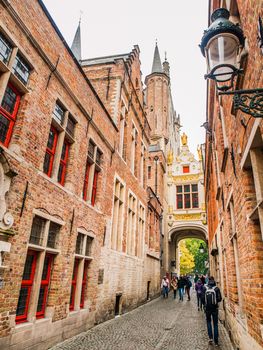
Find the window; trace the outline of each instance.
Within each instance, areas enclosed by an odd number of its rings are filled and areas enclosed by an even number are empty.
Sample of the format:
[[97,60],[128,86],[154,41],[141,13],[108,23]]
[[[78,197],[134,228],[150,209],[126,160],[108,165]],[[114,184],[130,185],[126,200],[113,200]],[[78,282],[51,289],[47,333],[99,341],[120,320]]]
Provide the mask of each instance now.
[[65,114],[66,111],[65,110],[59,103],[60,102],[56,102],[55,107],[53,111],[53,116],[54,118],[59,124],[63,125]]
[[80,255],[84,257],[90,257],[92,253],[92,246],[93,240],[94,238],[85,233],[78,232],[76,243],[75,254]]
[[145,224],[145,210],[144,206],[140,203],[139,208],[139,215],[138,232],[137,255],[137,256],[142,257],[143,255],[144,240]]
[[43,171],[50,177],[51,177],[54,160],[56,149],[58,136],[58,132],[57,131],[52,125],[49,134],[49,136],[45,155]]
[[91,258],[92,252],[92,246],[94,237],[89,235],[91,234],[89,233],[78,232],[76,242],[75,255],[73,271],[72,276],[71,290],[70,297],[70,312],[78,308],[78,307],[83,308],[84,306],[84,302],[86,290],[87,282],[88,266]]
[[15,76],[25,85],[26,85],[29,79],[30,72],[30,68],[29,66],[21,56],[19,52],[15,58],[14,64],[12,70]]
[[127,253],[131,255],[135,255],[135,249],[136,229],[136,199],[130,192],[128,199],[128,213],[127,232]]
[[49,248],[56,249],[58,248],[58,242],[59,234],[61,227],[61,225],[36,215],[33,219],[29,241],[30,244],[41,246],[45,246]]
[[17,114],[21,97],[15,88],[9,83],[5,91],[1,105],[0,110],[0,141],[4,146],[8,146],[12,133],[13,128]]
[[189,173],[189,170],[190,172],[189,166],[183,166],[183,173]]
[[119,141],[119,153],[123,159],[126,159],[125,155],[126,151],[126,146],[127,130],[126,130],[127,125],[126,118],[127,114],[127,110],[123,102],[122,103],[121,112],[120,116],[119,131],[120,138]]
[[70,299],[70,305],[69,307],[70,311],[74,310],[75,302],[75,297],[77,281],[78,269],[79,264],[79,260],[77,259],[75,259],[73,271],[72,278],[71,288]]
[[196,184],[193,184],[189,185],[184,185],[176,186],[177,209],[182,209],[199,208],[199,206],[198,185]]
[[0,33],[0,58],[3,63],[7,64],[9,61],[11,54],[12,50],[12,46],[8,40]]
[[134,175],[137,176],[137,161],[136,163],[137,143],[138,133],[134,125],[132,127],[132,135],[131,152],[131,170]]
[[95,144],[92,140],[89,141],[88,150],[88,154],[85,173],[84,179],[83,192],[83,199],[86,201],[90,201],[91,205],[94,206],[96,201],[99,174],[101,170],[102,158],[102,153]]
[[74,135],[75,127],[76,123],[74,119],[71,115],[69,115],[67,125],[66,130],[70,136],[74,137]]
[[146,172],[145,163],[145,155],[146,149],[143,143],[141,144],[141,148],[140,165],[140,182],[143,187],[145,186],[145,170]]
[[28,251],[25,264],[24,269],[21,286],[16,313],[16,322],[18,323],[27,321],[28,310],[30,297],[34,278],[36,265],[37,256],[37,252],[33,251]]
[[53,222],[50,222],[48,236],[47,243],[47,247],[51,248],[56,249],[58,244],[58,239],[59,233],[61,226]]
[[85,174],[84,181],[83,196],[83,198],[86,202],[87,198],[88,190],[89,181],[89,178],[91,166],[92,165],[88,162],[87,162]]
[[82,282],[81,291],[80,308],[84,308],[84,302],[85,294],[87,283],[87,274],[89,261],[85,261],[84,266]]
[[37,308],[36,317],[39,318],[43,318],[44,316],[47,301],[49,282],[50,282],[51,268],[53,257],[51,254],[46,254],[45,258],[44,263],[41,281],[39,293]]
[[76,123],[75,120],[64,107],[62,107],[61,103],[57,101],[54,108],[52,116],[53,117],[48,139],[45,157],[43,167],[43,171],[50,177],[55,179],[63,186],[65,185],[66,175],[70,149],[71,145],[74,141],[73,137]]
[[58,174],[58,182],[63,186],[65,181],[66,169],[67,162],[68,158],[69,148],[70,145],[69,144],[66,140],[64,140],[61,156],[59,169]]
[[148,166],[148,179],[151,179],[151,166]]
[[46,223],[46,220],[40,217],[36,216],[33,219],[33,223],[31,228],[31,232],[29,242],[36,245],[40,245],[40,247],[43,243],[43,240]]
[[124,204],[125,188],[123,183],[121,183],[119,179],[115,180],[114,190],[114,194],[113,215],[112,223],[111,242],[111,247],[112,249],[122,251],[123,226]]

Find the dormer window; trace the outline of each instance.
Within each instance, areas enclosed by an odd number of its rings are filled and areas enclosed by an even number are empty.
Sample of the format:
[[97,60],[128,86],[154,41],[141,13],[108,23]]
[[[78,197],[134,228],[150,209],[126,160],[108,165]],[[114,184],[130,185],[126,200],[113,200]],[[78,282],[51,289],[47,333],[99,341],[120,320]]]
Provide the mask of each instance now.
[[188,164],[187,166],[183,166],[183,173],[189,173],[190,172],[190,168]]

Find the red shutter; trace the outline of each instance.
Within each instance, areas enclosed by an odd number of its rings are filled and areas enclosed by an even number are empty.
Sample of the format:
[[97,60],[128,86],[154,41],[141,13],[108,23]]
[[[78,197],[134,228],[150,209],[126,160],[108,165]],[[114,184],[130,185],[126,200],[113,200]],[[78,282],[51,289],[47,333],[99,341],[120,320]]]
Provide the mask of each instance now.
[[28,307],[33,283],[35,272],[37,257],[37,252],[33,251],[28,251],[25,264],[24,269],[21,286],[16,313],[16,323],[27,322]]
[[56,148],[58,136],[58,133],[56,129],[52,126],[51,126],[47,145],[45,158],[44,163],[44,172],[50,177],[51,177],[54,159]]
[[83,308],[84,306],[84,301],[86,288],[87,282],[87,277],[88,263],[90,262],[86,261],[85,261],[83,274],[82,285],[81,293],[80,308]]
[[[17,90],[13,87],[13,85],[9,83],[7,86],[0,108],[0,143],[7,147],[10,141],[12,134],[12,132],[19,106],[21,97]],[[8,92],[12,93],[15,98],[15,100],[11,101],[7,99],[5,104],[5,97]],[[7,101],[11,102],[11,104],[7,103]]]
[[71,288],[70,303],[69,309],[70,311],[74,310],[75,302],[75,296],[77,280],[77,275],[78,271],[79,261],[78,259],[75,259],[73,271],[72,280]]
[[93,184],[92,189],[91,204],[93,207],[95,204],[97,189],[98,173],[99,173],[96,169],[94,172]]
[[64,185],[65,181],[66,169],[68,159],[69,147],[70,144],[65,140],[64,140],[61,157],[60,162],[59,172],[58,177],[58,182],[62,185]]

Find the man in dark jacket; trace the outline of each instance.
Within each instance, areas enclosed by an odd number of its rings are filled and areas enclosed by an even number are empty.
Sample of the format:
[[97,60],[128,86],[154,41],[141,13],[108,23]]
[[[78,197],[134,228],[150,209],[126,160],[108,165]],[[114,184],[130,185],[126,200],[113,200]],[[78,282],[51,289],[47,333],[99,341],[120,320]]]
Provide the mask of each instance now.
[[[213,277],[210,277],[207,285],[204,285],[202,298],[204,302],[205,308],[206,317],[208,334],[209,338],[209,343],[212,344],[214,339],[215,346],[218,346],[218,304],[222,299],[220,290],[216,285],[215,281]],[[212,318],[213,320],[213,327],[214,329],[212,331]]]
[[178,282],[179,297],[179,301],[183,301],[183,297],[185,284],[185,280],[181,275]]

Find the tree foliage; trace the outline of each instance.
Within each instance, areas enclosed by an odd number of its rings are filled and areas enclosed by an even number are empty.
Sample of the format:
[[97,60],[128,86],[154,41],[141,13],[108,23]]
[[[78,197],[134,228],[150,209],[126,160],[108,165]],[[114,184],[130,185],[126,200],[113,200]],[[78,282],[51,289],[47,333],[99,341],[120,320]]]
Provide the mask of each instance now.
[[[199,239],[190,238],[185,240],[185,245],[194,258],[194,268],[192,272],[200,274],[206,274],[207,270],[206,263],[207,260],[208,262],[208,254],[207,247],[205,242]],[[200,253],[200,245],[202,244],[204,249],[204,253]]]
[[185,240],[182,240],[179,245],[180,249],[181,256],[180,257],[180,274],[182,275],[187,274],[193,271],[194,265],[195,267],[194,257],[187,247],[186,244]]

